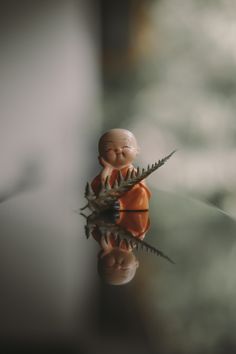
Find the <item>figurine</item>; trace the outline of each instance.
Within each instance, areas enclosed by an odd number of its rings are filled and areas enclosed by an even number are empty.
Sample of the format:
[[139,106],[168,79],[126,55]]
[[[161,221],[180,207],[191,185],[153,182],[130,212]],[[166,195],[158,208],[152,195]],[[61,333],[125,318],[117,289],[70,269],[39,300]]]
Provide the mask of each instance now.
[[98,159],[103,168],[99,175],[95,177],[91,184],[87,184],[85,193],[88,203],[82,210],[88,207],[93,211],[100,212],[111,208],[121,211],[147,211],[149,208],[149,201],[151,194],[144,180],[149,175],[160,167],[173,155],[175,151],[151,166],[140,171],[139,166],[136,170],[132,164],[139,150],[135,136],[128,130],[115,128],[110,130],[103,134],[99,141],[98,147],[99,153]]
[[[119,170],[123,178],[129,173],[132,174],[137,172],[132,164],[139,150],[136,139],[130,131],[123,129],[112,129],[102,135],[99,141],[99,161],[103,167],[101,173],[92,181],[92,188],[96,195],[100,190],[102,183],[105,183],[107,176],[109,179],[110,185],[113,186],[118,176],[118,172]],[[151,194],[144,181],[141,181],[119,198],[119,210],[148,210],[149,201]]]

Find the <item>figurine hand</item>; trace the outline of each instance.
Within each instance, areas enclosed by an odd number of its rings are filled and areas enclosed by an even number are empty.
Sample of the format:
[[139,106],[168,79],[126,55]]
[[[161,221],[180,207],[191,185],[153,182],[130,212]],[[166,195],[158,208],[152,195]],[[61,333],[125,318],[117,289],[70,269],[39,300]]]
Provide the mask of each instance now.
[[98,156],[98,159],[101,165],[106,168],[110,168],[113,169],[112,165],[109,164],[102,156]]
[[106,236],[101,236],[100,243],[101,246],[103,250],[108,251],[110,251],[112,248],[112,246],[110,238],[110,232],[108,231],[106,231]]
[[106,161],[105,161],[103,157],[99,156],[98,158],[100,163],[104,168],[101,173],[101,177],[104,182],[106,178],[106,177],[111,175],[114,168]]

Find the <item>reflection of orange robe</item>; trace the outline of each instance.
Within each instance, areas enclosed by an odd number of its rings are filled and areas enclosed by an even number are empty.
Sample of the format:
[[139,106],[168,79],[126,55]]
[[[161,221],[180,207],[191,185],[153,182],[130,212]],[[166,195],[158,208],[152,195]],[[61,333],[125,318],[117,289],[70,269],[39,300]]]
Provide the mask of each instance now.
[[[141,183],[136,184],[132,189],[126,192],[125,193],[120,199],[119,197],[120,206],[120,210],[148,210],[149,208],[149,200],[151,195],[150,191],[144,182],[139,182]],[[101,177],[99,173],[92,182],[92,188],[96,195],[99,191],[101,186]],[[111,185],[112,187],[118,175],[118,170],[113,170],[112,175],[111,173],[110,180]],[[126,167],[121,170],[122,175],[125,176],[127,172],[128,168]]]
[[120,226],[124,229],[128,231],[135,237],[140,238],[138,239],[143,239],[150,226],[149,212],[140,212],[137,211],[133,212],[126,212],[120,213],[119,218],[116,222],[116,224]]
[[[126,230],[130,232],[133,236],[140,239],[144,239],[145,235],[148,230],[150,226],[149,212],[141,212],[135,211],[137,212],[120,213],[120,217],[119,218],[116,222],[117,225],[121,226],[121,228]],[[101,237],[101,232],[99,228],[99,226],[96,226],[92,232],[94,239],[100,243]],[[109,237],[110,239],[111,244],[113,247],[117,247],[114,235],[111,233]],[[127,246],[125,242],[122,242],[120,246],[122,248],[127,250]]]

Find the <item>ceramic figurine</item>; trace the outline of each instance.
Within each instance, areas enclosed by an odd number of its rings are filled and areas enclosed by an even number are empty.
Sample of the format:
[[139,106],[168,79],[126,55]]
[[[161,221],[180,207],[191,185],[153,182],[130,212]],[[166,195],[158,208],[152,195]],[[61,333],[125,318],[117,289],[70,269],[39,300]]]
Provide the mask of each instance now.
[[92,210],[100,211],[113,208],[122,211],[145,211],[149,209],[149,200],[151,196],[150,190],[146,185],[144,179],[149,175],[160,167],[172,156],[175,151],[161,160],[145,169],[134,168],[133,163],[139,151],[138,145],[135,137],[132,132],[122,129],[112,129],[103,134],[99,141],[98,147],[99,153],[98,159],[102,167],[100,174],[94,178],[91,184],[87,184],[85,196],[89,202],[82,210],[88,207]]

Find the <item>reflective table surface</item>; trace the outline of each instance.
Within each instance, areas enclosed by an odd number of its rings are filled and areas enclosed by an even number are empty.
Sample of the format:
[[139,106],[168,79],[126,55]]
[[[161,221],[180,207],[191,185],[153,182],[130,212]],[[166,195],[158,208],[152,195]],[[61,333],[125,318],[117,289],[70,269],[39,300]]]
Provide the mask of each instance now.
[[[98,261],[101,248],[96,237],[86,237],[85,229],[86,219],[82,216],[70,211],[67,221],[73,224],[73,236],[62,238],[47,234],[35,240],[38,251],[33,250],[35,243],[25,240],[24,247],[19,241],[16,250],[8,238],[3,239],[6,250],[1,271],[2,277],[3,300],[1,326],[1,340],[3,353],[35,352],[52,353],[174,353],[236,353],[235,329],[236,325],[236,279],[235,275],[236,255],[236,221],[213,207],[187,197],[161,191],[153,191],[149,213],[150,225],[144,239],[147,244],[162,252],[173,260],[175,264],[143,247],[135,247],[133,251],[139,265],[133,279],[125,285],[109,285],[98,275]],[[21,274],[17,266],[7,260],[13,249],[15,249],[15,263],[18,256],[27,264]],[[8,211],[5,203],[1,205],[1,220]],[[59,256],[54,258],[55,248]],[[85,203],[81,197],[80,207]],[[43,242],[45,247],[38,248]],[[5,224],[5,229],[11,229]],[[42,291],[42,286],[48,290]],[[40,271],[35,270],[40,266]]]

